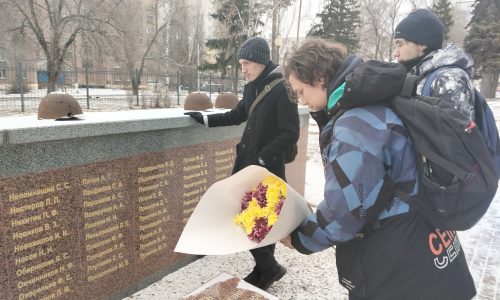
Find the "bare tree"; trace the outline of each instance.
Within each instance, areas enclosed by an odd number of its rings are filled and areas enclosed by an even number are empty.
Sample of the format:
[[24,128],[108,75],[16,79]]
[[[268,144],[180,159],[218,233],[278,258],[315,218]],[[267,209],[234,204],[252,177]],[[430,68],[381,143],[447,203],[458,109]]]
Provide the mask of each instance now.
[[279,35],[281,37],[279,30],[281,23],[281,17],[285,9],[292,4],[292,0],[273,0],[272,7],[272,30],[271,39],[272,59],[274,62],[278,62],[279,52],[278,54],[279,49],[277,48],[276,41]]
[[456,44],[463,47],[463,42],[467,32],[466,27],[467,23],[469,22],[470,16],[469,12],[464,9],[459,5],[454,5],[452,8],[452,15],[454,20],[464,20],[459,22],[454,22],[450,29],[449,36],[449,42]]
[[[116,29],[111,44],[115,59],[125,65],[128,71],[130,80],[132,86],[133,94],[137,96],[140,83],[145,70],[152,72],[155,66],[160,67],[164,54],[162,48],[165,44],[160,42],[163,36],[162,32],[168,27],[169,21],[166,17],[160,18],[161,5],[165,4],[163,1],[157,0],[148,3],[149,6],[145,9],[140,8],[140,2],[136,1],[128,1],[123,3],[115,12],[113,18]],[[157,74],[160,69],[156,69]]]
[[70,1],[66,0],[1,0],[0,3],[4,13],[10,13],[14,14],[19,18],[20,22],[12,24],[8,30],[19,33],[35,41],[43,52],[46,58],[48,78],[47,93],[51,92],[55,90],[58,77],[61,72],[65,56],[69,48],[75,41],[78,34],[84,32],[90,32],[95,35],[106,35],[111,25],[110,20],[112,14],[115,8],[120,4],[121,0],[110,0],[106,1],[90,0],[74,0]]
[[171,31],[169,41],[169,50],[168,54],[165,58],[169,63],[174,71],[180,71],[184,75],[183,82],[191,86],[191,90],[196,85],[198,88],[201,83],[198,74],[199,67],[201,63],[202,55],[204,53],[205,33],[204,28],[205,26],[203,17],[204,13],[203,8],[199,6],[195,6],[179,2],[172,5],[172,12]]
[[396,20],[399,15],[403,0],[385,0],[381,1],[377,0],[361,0],[362,15],[361,40],[360,42],[361,46],[360,50],[361,54],[371,59],[387,61],[391,59],[394,30]]

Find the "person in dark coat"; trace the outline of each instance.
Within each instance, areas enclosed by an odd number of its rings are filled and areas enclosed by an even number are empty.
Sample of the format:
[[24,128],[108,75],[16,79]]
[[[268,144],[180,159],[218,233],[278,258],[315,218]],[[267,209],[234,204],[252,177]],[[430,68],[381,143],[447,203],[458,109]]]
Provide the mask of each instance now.
[[420,77],[416,92],[418,95],[422,95],[424,85],[433,72],[438,72],[430,84],[430,96],[445,99],[454,103],[458,111],[466,117],[474,121],[474,87],[472,83],[473,73],[473,58],[462,49],[453,44],[442,47],[444,36],[444,25],[434,13],[427,9],[417,9],[411,13],[396,26],[394,37],[395,47],[393,55],[398,62],[404,65],[409,74],[416,75]]
[[[285,76],[303,104],[307,106],[314,112],[313,116],[320,126],[320,150],[325,169],[324,197],[314,213],[310,214],[282,243],[304,254],[312,254],[334,246],[339,281],[348,291],[350,300],[370,300],[471,299],[476,293],[473,280],[469,271],[463,250],[456,232],[438,229],[432,226],[408,203],[392,194],[379,213],[374,203],[380,194],[384,195],[383,188],[387,178],[394,183],[395,188],[409,195],[416,195],[420,185],[417,169],[417,158],[408,131],[402,121],[392,109],[383,103],[370,99],[390,99],[400,93],[406,74],[406,69],[398,63],[364,62],[355,55],[347,55],[345,47],[322,40],[317,39],[307,41],[292,54],[285,67]],[[365,73],[358,71],[377,64],[377,73],[371,69]],[[377,211],[374,223],[368,223],[368,216]],[[396,81],[401,83],[394,87]]]
[[[275,79],[283,77],[282,68],[271,62],[269,46],[263,38],[253,37],[245,41],[238,51],[237,56],[244,75],[249,82],[244,86],[243,98],[234,109],[224,113],[204,115],[199,112],[187,112],[192,118],[208,127],[238,125],[246,121],[246,126],[236,150],[237,153],[233,170],[233,174],[250,165],[259,165],[286,181],[285,172],[285,154],[298,140],[300,131],[298,109],[297,105],[290,100],[285,84],[281,82],[270,90],[254,109],[250,116],[248,116],[250,107],[260,92]],[[264,290],[285,275],[286,269],[277,262],[274,256],[275,244],[250,250],[256,264],[252,271],[244,280]]]

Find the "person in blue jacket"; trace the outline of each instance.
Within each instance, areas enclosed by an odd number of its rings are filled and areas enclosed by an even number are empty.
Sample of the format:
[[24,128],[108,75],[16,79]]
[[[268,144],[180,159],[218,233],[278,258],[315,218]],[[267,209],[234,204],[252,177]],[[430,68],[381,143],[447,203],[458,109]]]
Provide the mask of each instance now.
[[[476,292],[460,243],[455,232],[439,230],[427,224],[421,215],[412,209],[408,203],[390,194],[374,221],[368,222],[368,217],[375,207],[376,199],[380,196],[385,182],[392,180],[396,188],[410,195],[415,195],[420,187],[417,175],[416,156],[407,130],[401,120],[389,106],[379,103],[371,104],[370,98],[389,99],[399,93],[402,86],[395,87],[395,82],[404,82],[407,70],[398,63],[364,62],[356,55],[347,55],[345,47],[319,39],[312,39],[307,41],[290,56],[285,67],[285,76],[296,93],[300,102],[310,108],[311,114],[321,128],[320,145],[325,177],[324,198],[315,212],[308,216],[282,243],[304,254],[311,254],[335,246],[337,269],[340,283],[349,291],[349,299],[471,299]],[[353,72],[365,68],[367,64],[377,66],[378,74],[372,72],[360,77],[358,86],[345,84],[354,77]]]

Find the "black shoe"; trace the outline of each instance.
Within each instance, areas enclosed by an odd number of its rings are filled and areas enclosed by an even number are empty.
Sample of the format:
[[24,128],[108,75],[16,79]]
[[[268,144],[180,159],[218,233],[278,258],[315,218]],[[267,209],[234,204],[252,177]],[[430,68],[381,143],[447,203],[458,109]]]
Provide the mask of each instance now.
[[275,282],[279,280],[285,275],[287,271],[284,267],[279,264],[277,264],[270,271],[261,275],[261,279],[258,285],[256,285],[256,286],[265,291],[266,290]]
[[252,272],[247,275],[243,280],[255,286],[260,282],[261,276],[259,269],[255,266],[252,271]]

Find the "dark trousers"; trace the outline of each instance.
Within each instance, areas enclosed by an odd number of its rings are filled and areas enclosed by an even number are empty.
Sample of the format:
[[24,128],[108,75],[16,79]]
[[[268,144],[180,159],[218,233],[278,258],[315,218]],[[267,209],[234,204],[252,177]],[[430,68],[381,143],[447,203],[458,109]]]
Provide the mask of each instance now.
[[271,270],[277,263],[274,256],[275,247],[275,243],[270,245],[258,248],[252,249],[250,251],[255,261],[257,267],[261,273],[262,274],[267,272]]

